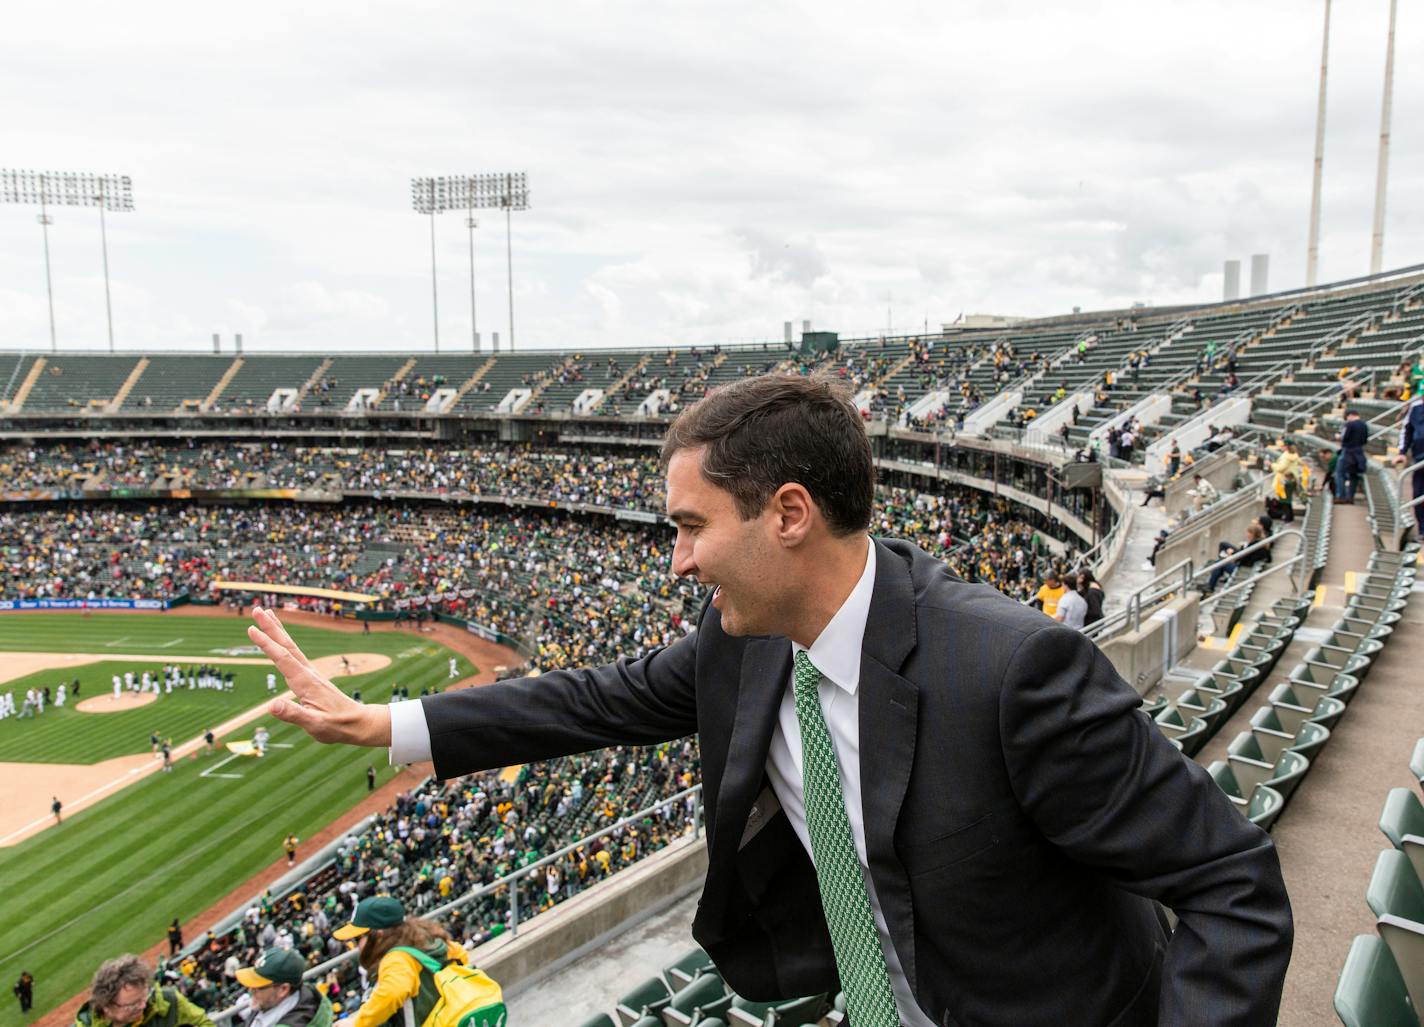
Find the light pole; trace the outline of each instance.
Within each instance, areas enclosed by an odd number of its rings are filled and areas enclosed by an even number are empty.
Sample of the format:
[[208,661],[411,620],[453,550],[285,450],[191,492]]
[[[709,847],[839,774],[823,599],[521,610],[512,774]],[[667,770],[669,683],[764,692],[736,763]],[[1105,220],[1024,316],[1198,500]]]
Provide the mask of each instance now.
[[1385,223],[1385,213],[1389,155],[1389,145],[1394,67],[1395,33],[1397,10],[1397,0],[1390,0],[1390,11],[1381,120],[1371,251],[1370,274],[1378,274],[1382,269],[1382,254]]
[[1318,265],[1319,234],[1325,124],[1329,36],[1331,5],[1331,0],[1325,0],[1324,26],[1317,112],[1312,188],[1307,255],[1306,282],[1307,287],[1316,285]]
[[51,352],[57,351],[50,258],[47,229],[54,219],[47,213],[50,205],[98,207],[100,214],[101,241],[105,286],[109,349],[114,351],[114,341],[107,250],[105,211],[127,212],[133,210],[131,179],[127,176],[23,171],[3,168],[0,172],[0,202],[40,206],[38,220],[42,227],[51,345]]
[[473,213],[472,205],[466,219],[469,241],[470,302],[471,306],[472,340],[472,352],[479,353],[480,349],[477,321],[473,239],[474,229],[478,226],[478,222]]

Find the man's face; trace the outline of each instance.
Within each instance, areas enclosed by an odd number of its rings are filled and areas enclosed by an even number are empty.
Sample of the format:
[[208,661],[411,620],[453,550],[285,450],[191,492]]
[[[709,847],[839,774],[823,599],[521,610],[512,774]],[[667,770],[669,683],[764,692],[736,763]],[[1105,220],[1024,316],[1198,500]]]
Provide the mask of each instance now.
[[103,1010],[107,1019],[114,1025],[127,1025],[137,1023],[143,1015],[149,995],[149,989],[146,985],[131,984],[121,987],[114,1001]]
[[667,513],[678,526],[671,570],[679,577],[693,577],[705,585],[717,587],[711,602],[721,615],[722,629],[732,635],[776,634],[783,602],[793,599],[784,583],[784,551],[776,540],[776,518],[769,510],[745,522],[738,512],[732,495],[708,481],[701,472],[703,448],[679,450],[670,460],[667,475]]
[[273,984],[258,988],[248,988],[253,1008],[260,1011],[272,1008],[278,1004],[291,993],[291,986],[286,984]]

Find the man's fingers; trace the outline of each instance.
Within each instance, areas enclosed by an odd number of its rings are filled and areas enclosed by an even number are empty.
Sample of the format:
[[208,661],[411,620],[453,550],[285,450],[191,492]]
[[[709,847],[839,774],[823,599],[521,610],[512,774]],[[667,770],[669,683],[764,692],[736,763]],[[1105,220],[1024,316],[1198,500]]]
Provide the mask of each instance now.
[[296,662],[290,651],[271,638],[259,627],[252,625],[247,628],[248,637],[281,669],[290,682],[291,674],[288,669],[283,669],[282,665],[285,660],[292,672],[301,666],[291,667],[291,664]]
[[274,612],[266,608],[254,607],[254,616],[260,626],[268,636],[285,649],[300,663],[304,665],[308,664],[307,658],[288,633]]

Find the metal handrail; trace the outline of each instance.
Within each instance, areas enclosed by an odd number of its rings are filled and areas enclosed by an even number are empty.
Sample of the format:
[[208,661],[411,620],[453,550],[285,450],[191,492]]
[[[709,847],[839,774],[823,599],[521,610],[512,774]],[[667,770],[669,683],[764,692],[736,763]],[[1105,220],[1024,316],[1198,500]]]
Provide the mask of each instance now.
[[1304,420],[1308,417],[1312,409],[1324,401],[1328,401],[1338,392],[1341,385],[1361,379],[1358,384],[1364,384],[1363,379],[1368,379],[1367,387],[1373,389],[1375,385],[1375,379],[1381,370],[1377,368],[1361,369],[1324,385],[1315,392],[1298,400],[1283,412],[1283,431],[1289,431],[1293,420],[1299,412]]
[[[1414,508],[1424,501],[1424,493],[1414,497],[1410,502],[1406,503],[1402,500],[1404,493],[1403,489],[1406,476],[1414,472],[1424,468],[1424,459],[1398,470],[1395,482],[1395,500],[1397,513]],[[1403,522],[1403,518],[1398,518]]]
[[[1110,628],[1131,622],[1135,629],[1140,626],[1142,605],[1178,591],[1186,589],[1194,575],[1192,571],[1193,561],[1191,557],[1187,557],[1154,577],[1150,582],[1136,590],[1127,600],[1123,609],[1082,629],[1086,637],[1097,639]],[[1180,584],[1171,588],[1159,589],[1160,594],[1144,599],[1160,583],[1175,575],[1178,570],[1183,570]]]
[[[510,906],[510,925],[507,936],[517,936],[519,923],[518,904],[520,879],[566,856],[594,840],[638,822],[663,808],[682,802],[693,796],[699,796],[694,808],[692,839],[701,837],[703,808],[700,799],[703,786],[699,783],[638,812],[634,813],[547,856],[425,913],[428,918],[443,916],[456,909],[503,888],[509,888]],[[317,979],[342,964],[358,958],[358,950],[352,949],[307,970],[303,974],[304,982]],[[226,1023],[240,1011],[241,1005],[234,1005],[209,1016],[215,1024]]]
[[[1302,529],[1283,529],[1269,536],[1238,550],[1229,556],[1220,559],[1202,568],[1199,574],[1209,574],[1213,571],[1228,564],[1237,563],[1240,557],[1263,548],[1270,548],[1275,542],[1288,537],[1297,537],[1301,539],[1301,551],[1299,557],[1304,555],[1306,538]],[[1289,562],[1279,566],[1288,566]]]
[[[1292,566],[1306,559],[1306,554],[1302,552],[1280,564],[1274,564],[1266,570],[1258,573],[1252,577],[1213,594],[1209,601],[1214,608],[1222,598],[1255,583],[1276,572]],[[1299,589],[1295,574],[1291,574],[1292,586]]]

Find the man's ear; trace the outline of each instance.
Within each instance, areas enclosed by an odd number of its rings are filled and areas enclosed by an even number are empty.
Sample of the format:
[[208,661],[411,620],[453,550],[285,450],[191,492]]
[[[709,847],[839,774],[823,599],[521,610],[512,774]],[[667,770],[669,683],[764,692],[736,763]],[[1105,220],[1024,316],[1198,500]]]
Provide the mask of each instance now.
[[778,538],[784,546],[795,546],[804,542],[820,517],[820,511],[803,485],[793,482],[781,486],[770,500],[770,508],[776,518]]

